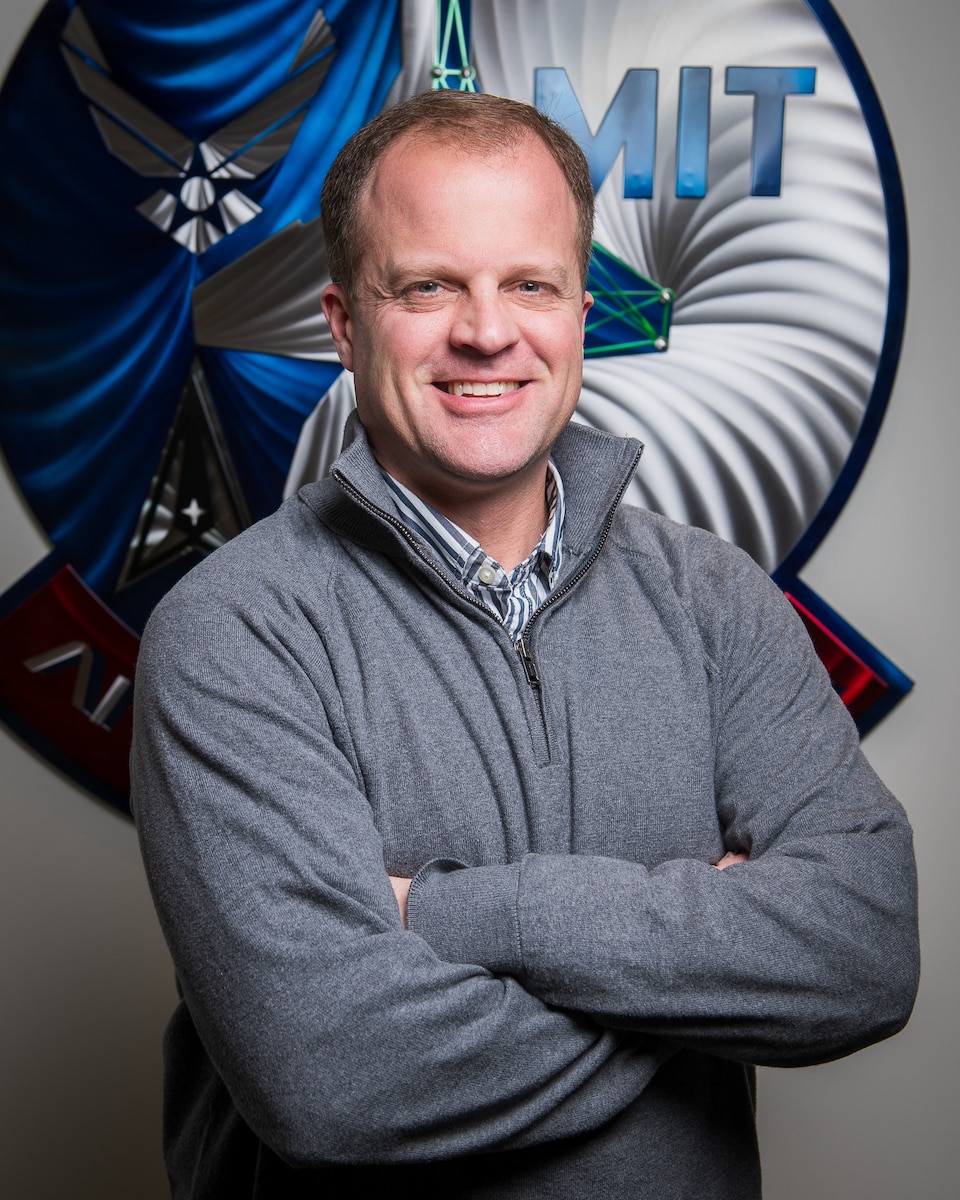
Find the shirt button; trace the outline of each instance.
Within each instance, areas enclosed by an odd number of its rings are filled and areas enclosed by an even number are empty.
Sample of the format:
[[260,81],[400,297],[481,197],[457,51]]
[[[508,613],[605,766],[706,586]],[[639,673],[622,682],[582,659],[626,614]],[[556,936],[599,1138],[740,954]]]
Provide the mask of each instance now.
[[497,572],[492,566],[486,564],[478,570],[478,579],[485,585],[490,585],[497,579]]

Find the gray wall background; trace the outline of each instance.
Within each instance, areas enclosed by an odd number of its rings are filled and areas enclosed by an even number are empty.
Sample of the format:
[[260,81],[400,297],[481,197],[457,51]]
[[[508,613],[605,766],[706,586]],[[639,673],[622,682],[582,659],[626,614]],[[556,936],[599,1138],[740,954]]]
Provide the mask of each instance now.
[[[958,954],[960,810],[953,774],[958,731],[957,538],[959,419],[955,376],[960,164],[955,123],[960,107],[960,4],[953,0],[834,0],[871,71],[891,126],[905,182],[911,235],[912,279],[907,338],[891,405],[876,448],[852,498],[803,578],[918,682],[914,692],[867,740],[867,755],[906,806],[914,823],[920,864],[924,973],[916,1014],[904,1034],[837,1064],[799,1071],[760,1072],[760,1133],[768,1200],[841,1200],[866,1195],[875,1200],[955,1198],[960,1164],[958,1121]],[[0,1193],[14,1200],[159,1200],[166,1192],[159,1150],[161,1033],[175,1000],[171,972],[144,884],[132,825],[64,779],[0,728]],[[5,472],[0,472],[0,590],[4,590],[42,558],[48,547]],[[4,0],[0,12],[0,69],[4,72],[41,0]]]

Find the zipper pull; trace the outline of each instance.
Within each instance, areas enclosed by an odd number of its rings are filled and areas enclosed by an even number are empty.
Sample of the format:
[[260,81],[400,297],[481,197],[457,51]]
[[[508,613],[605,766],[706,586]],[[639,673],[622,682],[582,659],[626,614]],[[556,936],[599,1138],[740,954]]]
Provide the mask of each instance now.
[[541,686],[541,681],[537,671],[536,666],[528,648],[525,638],[521,637],[516,643],[516,648],[524,668],[529,685],[539,690]]

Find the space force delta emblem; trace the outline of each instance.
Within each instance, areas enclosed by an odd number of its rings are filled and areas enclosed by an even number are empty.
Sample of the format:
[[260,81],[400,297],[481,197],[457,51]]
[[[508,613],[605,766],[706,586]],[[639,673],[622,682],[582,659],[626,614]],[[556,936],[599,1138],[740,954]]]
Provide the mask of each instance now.
[[598,201],[583,389],[576,420],[643,440],[648,450],[626,500],[709,529],[746,549],[788,593],[861,730],[870,729],[912,683],[797,578],[850,494],[878,432],[899,357],[906,298],[906,228],[899,174],[881,107],[857,51],[827,0],[539,1],[375,0],[188,1],[50,0],[25,41],[0,93],[2,328],[0,443],[25,501],[54,545],[48,557],[0,597],[0,711],[7,724],[60,767],[108,802],[126,808],[132,689],[139,634],[156,600],[196,562],[330,467],[354,396],[320,312],[319,295],[328,277],[318,203],[323,176],[345,139],[385,106],[429,87],[490,91],[533,103],[565,124],[587,153]]

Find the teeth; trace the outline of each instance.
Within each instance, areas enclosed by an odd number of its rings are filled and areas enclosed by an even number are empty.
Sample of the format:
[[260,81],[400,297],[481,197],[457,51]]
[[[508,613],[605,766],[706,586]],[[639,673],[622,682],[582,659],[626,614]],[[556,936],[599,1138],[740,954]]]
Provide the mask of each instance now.
[[478,382],[469,381],[457,381],[449,384],[448,389],[451,393],[457,396],[469,395],[478,396],[498,396],[517,389],[519,384],[515,381]]

